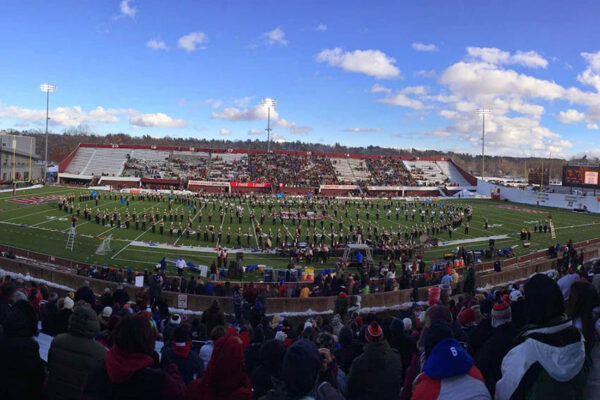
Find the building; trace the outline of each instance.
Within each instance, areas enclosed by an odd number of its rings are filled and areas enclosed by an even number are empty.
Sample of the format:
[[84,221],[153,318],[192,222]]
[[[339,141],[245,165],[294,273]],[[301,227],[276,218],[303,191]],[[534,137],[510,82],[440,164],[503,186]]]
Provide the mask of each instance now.
[[41,157],[35,153],[36,141],[35,137],[12,135],[4,134],[0,134],[0,181],[3,183],[17,181],[33,181],[41,179],[43,175],[43,164],[41,164]]

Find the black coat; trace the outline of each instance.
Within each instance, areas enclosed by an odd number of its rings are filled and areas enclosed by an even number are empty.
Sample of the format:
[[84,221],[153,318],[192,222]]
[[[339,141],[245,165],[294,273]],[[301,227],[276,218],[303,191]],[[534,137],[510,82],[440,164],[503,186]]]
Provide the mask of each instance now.
[[490,337],[483,345],[474,357],[475,364],[479,369],[483,376],[487,387],[493,398],[495,391],[496,382],[502,377],[501,370],[502,361],[504,357],[514,346],[514,341],[518,334],[518,331],[511,322],[493,329]]
[[0,370],[0,399],[5,400],[38,399],[42,398],[42,390],[45,377],[45,368],[44,363],[39,354],[39,345],[33,338],[27,337],[14,337],[0,336]]

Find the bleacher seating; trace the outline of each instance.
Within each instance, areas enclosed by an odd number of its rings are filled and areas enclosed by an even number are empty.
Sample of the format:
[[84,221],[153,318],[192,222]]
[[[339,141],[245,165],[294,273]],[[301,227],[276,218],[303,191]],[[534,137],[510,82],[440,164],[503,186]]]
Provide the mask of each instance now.
[[78,175],[91,175],[120,176],[123,171],[126,157],[130,150],[118,148],[80,148],[75,156],[67,168],[65,172]]
[[388,186],[392,195],[401,191],[396,187],[469,187],[472,179],[449,160],[430,158],[426,160],[403,157],[386,156],[380,157],[363,157],[352,155],[273,152],[269,153],[256,151],[240,152],[233,150],[226,152],[208,150],[196,151],[192,148],[164,147],[157,149],[141,146],[97,147],[87,145],[79,147],[73,157],[65,162],[64,173],[84,176],[121,176],[182,182],[193,180],[224,182],[241,182],[270,183],[272,187],[287,193],[304,195],[323,185],[358,185],[364,190],[368,186],[378,186],[371,193],[383,194]]

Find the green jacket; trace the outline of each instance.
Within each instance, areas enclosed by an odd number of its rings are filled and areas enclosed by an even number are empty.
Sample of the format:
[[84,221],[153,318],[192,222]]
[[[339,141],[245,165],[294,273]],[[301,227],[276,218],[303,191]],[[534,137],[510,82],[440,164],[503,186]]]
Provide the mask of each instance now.
[[396,400],[399,396],[400,389],[402,384],[402,359],[400,354],[389,346],[388,342],[384,340],[383,342],[369,343],[364,345],[364,352],[353,361],[349,373],[347,381],[348,385],[347,400],[360,399],[377,399],[384,400],[391,399]]
[[81,399],[88,375],[98,363],[105,359],[106,353],[104,346],[94,340],[95,335],[99,332],[100,328],[96,313],[87,305],[87,304],[77,306],[69,320],[69,332],[58,335],[52,341],[48,355],[48,368],[49,372],[48,385],[48,395],[50,399],[64,400]]

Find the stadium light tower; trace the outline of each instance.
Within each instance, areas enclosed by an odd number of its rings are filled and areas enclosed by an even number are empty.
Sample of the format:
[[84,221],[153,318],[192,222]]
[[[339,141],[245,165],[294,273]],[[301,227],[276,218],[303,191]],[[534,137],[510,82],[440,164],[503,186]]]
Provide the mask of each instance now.
[[46,118],[45,129],[45,146],[44,169],[44,174],[43,181],[45,182],[47,177],[48,161],[48,134],[49,112],[49,94],[52,92],[56,92],[57,86],[52,84],[44,83],[40,85],[40,89],[42,92],[46,92],[47,96]]
[[478,110],[477,109],[477,113],[482,116],[482,155],[481,176],[482,180],[484,180],[485,172],[485,116],[491,114],[491,110],[486,108],[482,108]]
[[267,108],[268,114],[268,125],[266,129],[268,136],[267,150],[269,154],[270,152],[270,134],[272,129],[270,127],[270,112],[271,108],[275,108],[276,104],[276,100],[272,98],[266,98],[264,99],[263,100],[263,107]]

